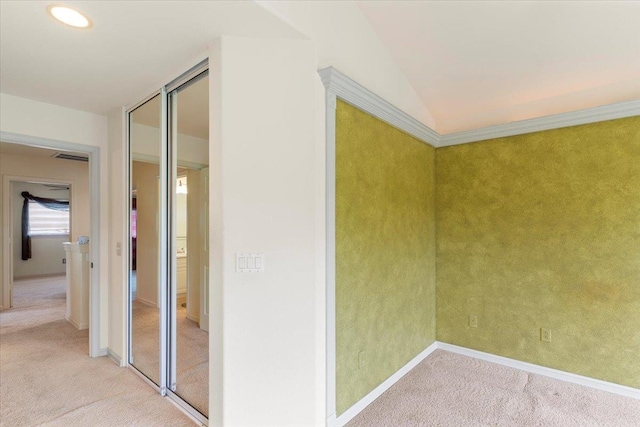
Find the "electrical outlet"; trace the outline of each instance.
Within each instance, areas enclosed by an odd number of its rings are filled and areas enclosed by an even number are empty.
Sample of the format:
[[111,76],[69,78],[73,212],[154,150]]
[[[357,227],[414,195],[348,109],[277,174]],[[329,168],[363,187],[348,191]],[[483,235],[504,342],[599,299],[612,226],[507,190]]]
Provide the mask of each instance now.
[[365,351],[364,349],[358,352],[358,369],[360,369],[364,368],[366,364]]
[[541,341],[546,342],[551,342],[551,330],[546,328],[541,328],[540,337]]
[[469,326],[473,328],[477,328],[478,326],[478,319],[476,315],[469,315]]

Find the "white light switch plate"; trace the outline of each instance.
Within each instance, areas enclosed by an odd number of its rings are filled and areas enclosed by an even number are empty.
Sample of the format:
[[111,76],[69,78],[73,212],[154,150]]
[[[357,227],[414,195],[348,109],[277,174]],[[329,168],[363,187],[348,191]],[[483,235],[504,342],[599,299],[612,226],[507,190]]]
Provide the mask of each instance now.
[[264,255],[260,253],[236,253],[236,272],[243,273],[252,273],[263,272],[265,264]]

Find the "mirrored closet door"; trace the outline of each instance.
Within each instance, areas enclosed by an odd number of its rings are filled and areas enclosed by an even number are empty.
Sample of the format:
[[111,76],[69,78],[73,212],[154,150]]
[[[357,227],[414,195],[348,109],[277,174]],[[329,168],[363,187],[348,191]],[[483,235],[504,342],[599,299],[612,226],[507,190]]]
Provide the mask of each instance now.
[[208,230],[209,89],[207,67],[201,67],[175,84],[163,88],[160,93],[129,112],[130,184],[131,194],[130,203],[129,338],[129,364],[162,393],[171,398],[205,424],[208,416],[209,376],[208,297],[209,265]]
[[169,94],[171,157],[171,174],[173,187],[171,191],[171,234],[172,274],[171,302],[169,313],[171,322],[170,347],[171,391],[187,402],[204,415],[208,417],[208,367],[209,363],[208,316],[207,305],[208,261],[209,257],[206,237],[208,233],[208,140],[209,136],[208,79],[206,73],[191,80]]
[[161,357],[160,330],[162,323],[161,314],[167,311],[160,308],[163,304],[161,280],[161,249],[160,220],[162,216],[161,172],[162,146],[162,95],[158,94],[134,110],[129,115],[130,169],[130,243],[129,296],[130,300],[129,363],[156,385],[161,387]]

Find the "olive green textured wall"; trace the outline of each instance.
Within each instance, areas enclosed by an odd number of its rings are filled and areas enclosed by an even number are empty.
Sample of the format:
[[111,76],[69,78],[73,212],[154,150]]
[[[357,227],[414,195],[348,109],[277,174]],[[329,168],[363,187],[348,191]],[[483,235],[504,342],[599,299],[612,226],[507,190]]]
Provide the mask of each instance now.
[[342,413],[435,341],[435,149],[344,102],[338,101],[336,117],[336,394],[338,415]]
[[[437,149],[436,155],[437,175],[437,338],[441,341],[633,387],[640,386],[640,116]],[[540,327],[551,329],[551,342],[540,341]],[[469,314],[478,315],[478,328],[469,328]]]

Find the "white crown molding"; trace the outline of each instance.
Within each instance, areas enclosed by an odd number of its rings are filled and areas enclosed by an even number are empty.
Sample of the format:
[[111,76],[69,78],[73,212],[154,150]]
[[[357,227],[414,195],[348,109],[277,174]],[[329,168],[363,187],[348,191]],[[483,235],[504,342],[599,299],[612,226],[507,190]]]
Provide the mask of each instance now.
[[449,146],[485,140],[567,127],[640,115],[640,100],[630,101],[547,116],[518,121],[506,124],[487,127],[473,130],[441,135],[438,146]]
[[636,116],[640,116],[640,100],[636,100],[569,112],[530,119],[472,130],[442,135],[412,117],[332,67],[328,67],[318,72],[328,93],[333,94],[339,98],[434,147],[442,147],[462,144],[547,130]]
[[571,373],[521,361],[479,351],[442,342],[437,342],[437,348],[443,350],[486,361],[532,373],[600,390],[636,399],[640,399],[640,389],[634,388],[600,380]]
[[364,111],[409,134],[432,146],[438,146],[440,135],[435,131],[428,127],[359,84],[332,67],[328,67],[319,71],[321,79],[327,91],[328,92]]

